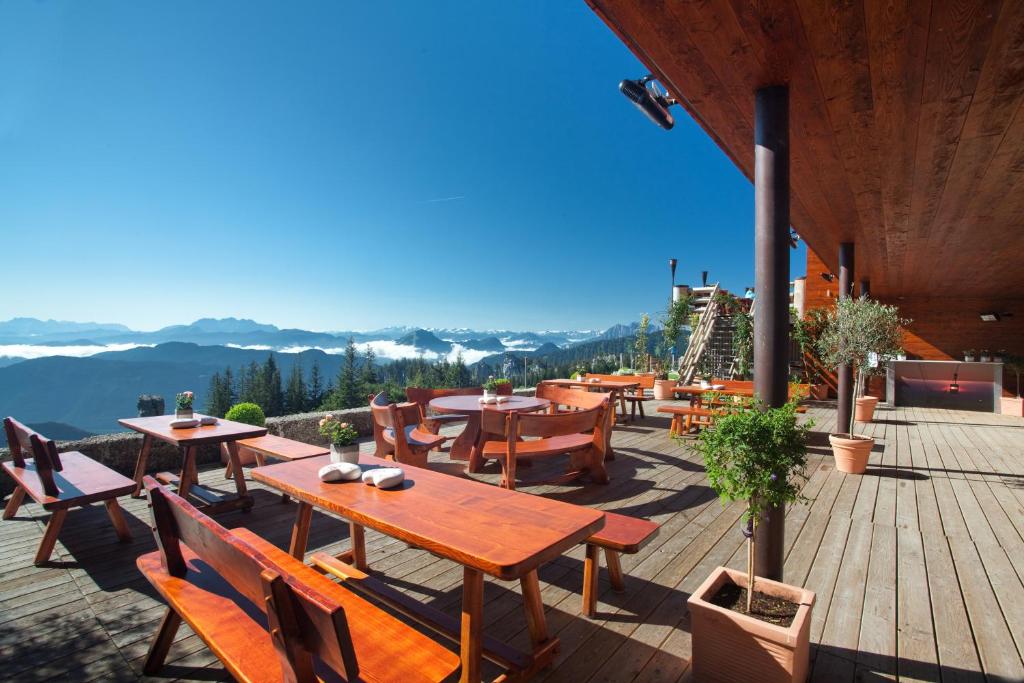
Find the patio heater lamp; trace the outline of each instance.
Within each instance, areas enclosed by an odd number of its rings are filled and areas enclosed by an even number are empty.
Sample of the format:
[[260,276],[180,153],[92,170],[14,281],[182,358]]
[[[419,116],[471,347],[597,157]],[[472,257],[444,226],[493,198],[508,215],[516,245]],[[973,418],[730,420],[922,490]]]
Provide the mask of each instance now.
[[669,110],[670,105],[677,104],[675,100],[659,90],[652,73],[635,80],[627,79],[622,80],[619,85],[620,92],[626,97],[646,116],[654,123],[663,129],[670,130],[674,125],[674,119]]
[[949,387],[949,393],[955,394],[959,392],[958,375],[958,367],[954,372],[953,379]]

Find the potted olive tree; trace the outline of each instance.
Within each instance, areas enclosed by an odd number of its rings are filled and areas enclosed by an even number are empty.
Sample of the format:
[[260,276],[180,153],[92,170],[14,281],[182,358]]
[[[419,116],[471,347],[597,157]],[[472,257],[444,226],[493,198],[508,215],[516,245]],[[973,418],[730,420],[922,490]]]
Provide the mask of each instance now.
[[829,367],[836,368],[845,364],[855,369],[853,395],[860,413],[852,412],[847,432],[829,434],[837,467],[840,471],[859,474],[865,471],[869,455],[874,445],[874,439],[853,433],[856,420],[869,422],[878,398],[861,396],[865,379],[871,371],[869,364],[871,357],[883,358],[893,356],[900,348],[902,327],[911,322],[899,317],[897,308],[864,297],[841,299],[830,314],[818,342],[819,355]]
[[804,500],[799,493],[806,478],[806,434],[810,424],[801,425],[797,423],[796,400],[771,410],[755,400],[750,409],[737,409],[718,419],[714,429],[703,431],[698,442],[711,487],[717,492],[723,504],[739,500],[747,502],[743,528],[749,550],[746,573],[719,566],[687,601],[691,619],[693,673],[695,680],[803,682],[807,675],[811,616],[815,593],[798,587],[754,576],[753,563],[756,527],[769,509]]
[[1011,397],[1005,396],[1001,398],[1000,412],[1004,415],[1024,416],[1024,399],[1021,395],[1021,374],[1024,373],[1024,356],[1012,355],[1007,355],[1003,351],[1004,367],[1007,371],[1015,373],[1016,379],[1016,397]]
[[655,380],[653,390],[654,399],[665,400],[675,398],[672,388],[677,384],[679,377],[674,368],[674,351],[682,328],[688,319],[692,308],[692,297],[687,294],[670,303],[662,320],[662,338],[657,349],[657,358],[652,361],[652,368],[655,372]]

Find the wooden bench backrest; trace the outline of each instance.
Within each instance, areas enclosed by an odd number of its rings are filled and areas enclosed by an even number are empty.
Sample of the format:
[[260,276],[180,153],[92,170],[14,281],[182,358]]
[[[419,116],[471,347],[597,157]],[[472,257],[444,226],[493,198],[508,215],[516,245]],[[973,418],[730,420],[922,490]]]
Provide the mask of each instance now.
[[639,389],[653,389],[656,377],[652,375],[619,375],[591,373],[586,373],[585,378],[587,379],[596,378],[605,381],[634,382],[639,382]]
[[36,472],[46,493],[51,496],[60,496],[60,491],[55,482],[53,472],[62,471],[63,467],[55,442],[38,433],[11,417],[6,417],[3,422],[13,462],[16,467],[24,468],[26,464],[25,459],[26,454],[30,454],[34,459]]
[[430,401],[436,398],[449,396],[482,395],[483,391],[482,385],[472,387],[448,388],[436,388],[406,387],[405,390],[408,401],[415,403],[425,410]]
[[513,413],[510,423],[511,432],[522,437],[528,436],[545,438],[555,436],[576,434],[598,430],[601,424],[601,420],[608,404],[607,400],[603,400],[601,405],[592,408],[566,413],[557,414],[531,413]]
[[264,555],[153,479],[147,476],[146,486],[151,504],[154,534],[168,572],[173,576],[184,577],[187,572],[180,545],[185,545],[236,590],[267,616],[286,680],[314,681],[312,657],[317,657],[348,680],[358,679],[358,667],[343,607],[315,587],[286,573]]
[[589,409],[599,406],[604,402],[610,400],[611,393],[581,391],[542,383],[537,385],[535,394],[537,398],[542,398],[551,401],[552,408],[562,405],[577,408]]

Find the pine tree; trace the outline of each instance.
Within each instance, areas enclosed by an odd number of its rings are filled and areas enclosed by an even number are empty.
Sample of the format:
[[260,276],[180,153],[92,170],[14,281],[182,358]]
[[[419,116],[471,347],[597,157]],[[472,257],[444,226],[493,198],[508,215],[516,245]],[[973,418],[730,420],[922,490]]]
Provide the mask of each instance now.
[[357,352],[353,338],[350,337],[345,350],[345,359],[340,369],[337,378],[337,385],[324,402],[324,409],[331,410],[358,407],[364,403],[360,395],[360,386],[356,370],[356,362]]
[[234,377],[230,366],[226,366],[223,375],[222,389],[224,393],[224,400],[228,407],[228,409],[236,403],[237,395],[234,382]]
[[280,371],[272,354],[268,354],[261,373],[261,380],[266,403],[260,404],[267,416],[278,416],[284,413],[284,394],[282,390],[282,380]]
[[376,392],[378,385],[378,378],[375,363],[375,354],[371,346],[368,343],[364,355],[364,363],[360,375],[360,393],[361,397],[371,394]]
[[290,373],[284,397],[284,414],[294,414],[304,412],[307,399],[307,390],[303,375],[303,370],[300,362],[296,362],[293,366]]
[[325,390],[323,384],[320,367],[318,361],[314,360],[309,379],[308,388],[307,401],[304,409],[310,411],[318,409],[321,405],[324,399]]
[[463,355],[460,349],[457,355],[456,359],[452,366],[452,373],[453,381],[448,385],[455,387],[464,387],[469,386],[472,380],[471,374],[465,363]]
[[205,411],[207,414],[217,417],[223,417],[231,405],[225,405],[224,396],[224,380],[219,372],[215,372],[211,378],[206,400]]

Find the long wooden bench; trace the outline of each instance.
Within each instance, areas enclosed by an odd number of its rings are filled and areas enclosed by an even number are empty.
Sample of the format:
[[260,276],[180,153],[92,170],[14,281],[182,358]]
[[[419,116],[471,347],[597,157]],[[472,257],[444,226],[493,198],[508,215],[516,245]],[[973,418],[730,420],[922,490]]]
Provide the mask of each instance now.
[[582,606],[581,610],[584,615],[591,617],[595,614],[598,592],[599,550],[604,550],[611,586],[617,592],[621,592],[625,589],[619,554],[636,554],[644,544],[656,534],[659,526],[651,521],[611,512],[605,512],[605,525],[601,530],[588,538],[586,544]]
[[[270,457],[279,460],[290,461],[329,454],[329,448],[313,445],[270,434],[265,435],[236,441],[239,451],[239,459],[241,463],[254,462],[259,466],[264,466],[266,457]],[[226,444],[221,444],[222,453],[227,459],[227,465],[225,471],[225,479],[231,479],[233,475],[231,461],[227,456]]]
[[713,424],[715,418],[723,414],[723,411],[710,410],[703,408],[681,405],[664,405],[658,407],[657,412],[672,415],[669,431],[669,437],[688,433],[694,425],[709,426]]
[[[52,513],[34,559],[36,566],[49,560],[68,511],[72,508],[85,506],[95,502],[103,502],[119,540],[129,543],[131,535],[117,500],[119,496],[131,494],[135,487],[133,480],[76,451],[58,453],[55,442],[39,434],[11,417],[3,419],[12,460],[2,463],[3,469],[17,484],[3,512],[3,520],[11,519],[23,503],[26,494],[48,511]],[[26,459],[25,452],[31,452],[35,457]]]
[[633,392],[624,392],[621,399],[630,403],[630,419],[634,421],[638,408],[641,418],[645,417],[643,405],[645,401],[653,400],[653,395],[647,396],[647,389],[653,390],[655,383],[655,376],[650,374],[630,375],[621,375],[590,373],[586,373],[585,379],[596,378],[605,381],[637,382],[639,386]]
[[152,676],[160,671],[182,620],[186,622],[224,664],[229,673],[239,681],[263,682],[332,680],[340,676],[347,680],[441,681],[454,673],[461,663],[457,655],[371,603],[284,553],[249,531],[225,529],[149,476],[144,480],[151,504],[157,550],[137,558],[137,566],[169,606],[152,642],[142,670]]

